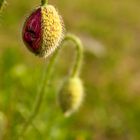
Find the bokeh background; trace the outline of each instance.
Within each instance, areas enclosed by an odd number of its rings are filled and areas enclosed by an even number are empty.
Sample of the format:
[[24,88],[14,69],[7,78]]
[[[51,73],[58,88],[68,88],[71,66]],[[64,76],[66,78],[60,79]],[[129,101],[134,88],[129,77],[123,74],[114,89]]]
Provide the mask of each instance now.
[[[23,139],[30,140],[140,140],[140,15],[140,0],[76,0],[72,1],[68,0],[49,0],[49,3],[54,5],[58,9],[62,16],[65,24],[66,30],[74,33],[82,39],[85,49],[85,54],[83,68],[81,72],[81,78],[83,79],[85,90],[85,99],[81,108],[69,118],[64,117],[56,101],[57,93],[59,86],[68,73],[72,63],[74,50],[72,44],[68,45],[62,49],[61,53],[57,62],[54,73],[51,79],[51,83],[47,90],[39,113],[26,133]],[[35,100],[37,89],[40,83],[40,79],[44,65],[49,61],[49,58],[45,60],[39,58],[30,53],[23,44],[21,37],[22,26],[27,15],[36,7],[40,4],[40,0],[7,0],[7,4],[0,14],[0,139],[9,140],[15,140],[25,120],[29,115]]]

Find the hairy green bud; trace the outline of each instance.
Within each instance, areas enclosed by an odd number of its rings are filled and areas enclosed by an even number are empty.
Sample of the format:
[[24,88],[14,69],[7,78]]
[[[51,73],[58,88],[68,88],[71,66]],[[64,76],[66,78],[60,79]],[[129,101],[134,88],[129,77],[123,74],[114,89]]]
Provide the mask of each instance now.
[[69,116],[70,115],[77,110],[78,110],[78,109],[80,106],[83,100],[84,91],[83,89],[83,85],[81,79],[77,77],[73,77],[73,78],[68,79],[64,84],[62,88],[59,93],[58,97],[58,101],[61,108],[65,115],[65,116]]

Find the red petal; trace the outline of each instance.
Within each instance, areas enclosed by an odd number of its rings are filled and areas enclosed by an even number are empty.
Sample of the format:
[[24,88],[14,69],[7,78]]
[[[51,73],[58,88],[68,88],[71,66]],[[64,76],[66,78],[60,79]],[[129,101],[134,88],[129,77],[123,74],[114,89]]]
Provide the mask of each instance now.
[[39,8],[33,12],[28,18],[25,23],[23,29],[23,40],[28,48],[28,49],[37,54],[38,52],[39,54],[39,50],[42,44],[42,39],[41,24],[41,8]]

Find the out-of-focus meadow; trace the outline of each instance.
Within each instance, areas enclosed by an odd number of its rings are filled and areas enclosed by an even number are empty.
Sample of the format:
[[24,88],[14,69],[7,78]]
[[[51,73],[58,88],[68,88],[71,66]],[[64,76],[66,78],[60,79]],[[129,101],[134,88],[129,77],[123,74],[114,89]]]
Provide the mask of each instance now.
[[[73,61],[73,49],[72,44],[68,45],[62,49],[61,53],[57,62],[54,73],[51,79],[51,82],[43,100],[40,112],[33,122],[32,125],[26,133],[24,139],[27,140],[140,140],[140,14],[140,0],[76,0],[72,1],[68,0],[49,0],[49,3],[57,7],[63,18],[65,25],[67,31],[77,34],[83,41],[85,48],[85,54],[83,68],[81,73],[81,77],[84,81],[85,93],[85,99],[81,108],[69,118],[64,117],[56,101],[57,93],[62,81],[68,73],[72,63],[67,63]],[[27,50],[22,41],[21,34],[23,23],[26,17],[34,8],[40,4],[40,0],[7,0],[7,4],[0,14],[0,136],[3,135],[3,140],[14,140],[21,128],[25,120],[29,115],[32,109],[36,95],[36,91],[40,82],[40,78],[42,73],[42,69],[49,59],[44,60],[35,56]]]

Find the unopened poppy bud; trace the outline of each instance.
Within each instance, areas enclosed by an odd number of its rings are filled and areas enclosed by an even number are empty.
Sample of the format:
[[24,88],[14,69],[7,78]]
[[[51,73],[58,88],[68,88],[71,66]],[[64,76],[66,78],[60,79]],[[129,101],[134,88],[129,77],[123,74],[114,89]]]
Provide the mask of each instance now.
[[58,97],[58,101],[61,108],[65,115],[65,116],[69,116],[70,115],[77,110],[80,106],[83,100],[83,89],[82,80],[81,82],[80,78],[76,77],[72,78],[71,78],[67,81],[66,82],[63,86],[59,93]]
[[62,40],[64,35],[63,36],[64,29],[63,22],[61,17],[56,10],[53,5],[43,5],[33,11],[27,19],[24,24],[22,35],[23,40],[28,49],[35,54],[41,57],[46,57],[52,53],[59,45]]

